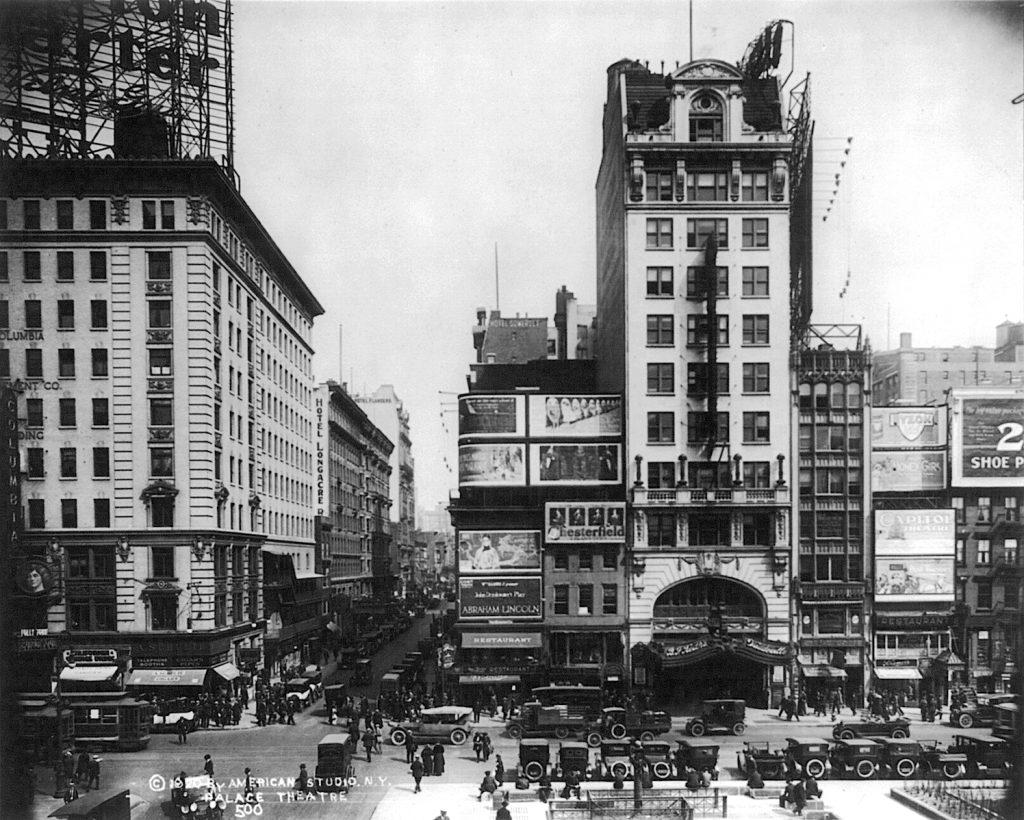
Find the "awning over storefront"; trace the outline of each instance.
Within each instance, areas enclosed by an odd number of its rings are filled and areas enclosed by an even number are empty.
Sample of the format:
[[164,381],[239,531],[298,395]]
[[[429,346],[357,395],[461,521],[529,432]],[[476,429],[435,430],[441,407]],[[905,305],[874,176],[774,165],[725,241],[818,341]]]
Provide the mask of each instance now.
[[791,645],[779,642],[750,638],[741,638],[722,640],[703,638],[685,643],[665,643],[662,648],[654,653],[661,656],[662,665],[666,668],[677,668],[696,664],[723,653],[732,653],[738,657],[764,665],[780,665],[788,663],[795,657],[795,650]]
[[532,633],[483,633],[463,632],[461,644],[463,648],[492,649],[505,649],[538,648],[542,647],[542,640],[540,632]]
[[287,556],[291,556],[293,552],[293,549],[282,545],[264,545],[260,548],[264,552],[276,555]]
[[328,621],[325,626],[328,630],[336,634],[342,634],[342,630],[343,631],[339,625],[332,621]]
[[295,568],[295,574],[297,579],[321,578],[325,575],[312,570]]
[[138,669],[133,671],[125,686],[142,688],[164,686],[202,688],[206,674],[207,669],[187,668],[173,669]]
[[840,669],[823,664],[807,666],[802,667],[802,672],[805,677],[810,678],[833,678],[844,679],[848,677],[845,670]]
[[936,657],[935,662],[938,663],[944,664],[949,667],[963,667],[965,662],[954,652],[950,650],[945,650]]
[[875,676],[882,680],[916,680],[922,678],[919,670],[915,667],[897,667],[895,668],[875,667]]
[[224,680],[229,682],[239,677],[241,673],[232,663],[225,663],[214,667],[210,670]]
[[60,681],[68,681],[95,682],[108,680],[115,676],[118,672],[117,666],[109,665],[96,665],[92,666],[74,666],[64,667],[60,673]]
[[517,675],[459,675],[458,683],[465,685],[490,684],[517,684],[521,682],[521,677]]

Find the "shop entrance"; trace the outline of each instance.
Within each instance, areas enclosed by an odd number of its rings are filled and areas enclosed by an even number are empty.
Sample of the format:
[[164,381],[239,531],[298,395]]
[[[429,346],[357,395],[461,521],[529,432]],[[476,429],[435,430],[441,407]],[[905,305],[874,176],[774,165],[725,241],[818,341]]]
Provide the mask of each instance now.
[[730,698],[744,699],[749,706],[764,707],[767,703],[770,667],[730,652],[722,651],[695,664],[674,667],[664,666],[660,674],[656,675],[654,690],[656,705],[673,714],[699,714],[701,701],[709,699]]

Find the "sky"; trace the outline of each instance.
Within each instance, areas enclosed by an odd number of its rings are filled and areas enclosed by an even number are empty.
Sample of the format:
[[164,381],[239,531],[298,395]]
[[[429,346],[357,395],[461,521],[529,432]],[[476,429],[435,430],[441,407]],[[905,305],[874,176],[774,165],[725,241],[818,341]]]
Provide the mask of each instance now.
[[[476,308],[501,309],[503,315],[552,316],[555,292],[564,284],[586,304],[595,302],[595,196],[607,67],[625,57],[668,71],[691,59],[690,6],[687,2],[340,2],[336,0],[234,0],[236,165],[243,195],[326,310],[314,326],[315,378],[344,381],[358,395],[392,383],[410,415],[418,506],[445,503],[456,482],[455,393],[465,392]],[[780,70],[788,92],[809,73],[815,130],[814,323],[860,322],[875,351],[896,347],[901,332],[912,332],[914,345],[993,345],[997,323],[1024,320],[1024,105],[1011,102],[1024,91],[1024,40],[1021,3],[924,1],[756,2],[693,0],[692,55],[736,62],[769,20],[789,19]],[[499,287],[495,283],[495,242],[498,246]]]

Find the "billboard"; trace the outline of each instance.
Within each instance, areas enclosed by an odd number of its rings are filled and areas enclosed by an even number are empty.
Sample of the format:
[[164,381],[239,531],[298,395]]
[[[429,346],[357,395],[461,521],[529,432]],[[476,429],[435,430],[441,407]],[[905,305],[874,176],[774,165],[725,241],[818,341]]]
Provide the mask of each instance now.
[[892,449],[944,447],[947,441],[946,407],[876,407],[871,410],[871,447],[881,449]]
[[553,444],[549,445],[531,444],[531,485],[569,484],[608,484],[621,482],[621,447],[617,444]]
[[458,403],[460,437],[473,436],[492,436],[525,437],[525,396],[496,396],[472,395],[460,397]]
[[935,451],[917,450],[873,450],[871,456],[872,477],[871,492],[905,492],[940,491],[945,488],[946,469],[946,456],[944,450]]
[[952,557],[944,558],[912,555],[910,556],[878,556],[875,562],[875,595],[879,598],[886,598],[891,601],[944,598],[954,600],[954,561]]
[[541,618],[541,578],[537,576],[531,577],[459,577],[458,619],[501,620],[529,620]]
[[588,438],[620,435],[622,431],[622,397],[611,395],[578,395],[555,394],[551,395],[533,395],[529,397],[530,438]]
[[979,486],[996,487],[1019,486],[1024,475],[1024,391],[1008,390],[978,394],[954,395],[954,411],[952,429],[952,485],[957,486]]
[[545,542],[573,543],[606,542],[625,543],[625,503],[587,503],[547,503],[545,510]]
[[459,536],[459,575],[468,574],[491,573],[499,571],[522,572],[539,572],[541,568],[540,531],[460,531]]
[[525,444],[497,444],[459,445],[459,485],[491,485],[526,486]]
[[952,557],[954,553],[955,532],[954,513],[953,509],[923,509],[919,510],[880,510],[875,512],[875,555],[899,556],[916,555]]

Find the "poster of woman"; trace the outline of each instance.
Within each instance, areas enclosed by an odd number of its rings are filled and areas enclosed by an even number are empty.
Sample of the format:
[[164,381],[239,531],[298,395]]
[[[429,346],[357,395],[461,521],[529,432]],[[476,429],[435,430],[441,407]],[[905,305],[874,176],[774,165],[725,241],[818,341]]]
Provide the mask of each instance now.
[[19,565],[15,572],[15,582],[18,588],[23,594],[33,596],[40,596],[49,592],[52,587],[52,577],[50,569],[44,561],[29,560]]
[[620,445],[582,444],[531,444],[531,484],[591,484],[616,483],[620,481]]
[[540,531],[462,531],[459,535],[459,574],[490,574],[512,570],[519,572],[539,571],[541,567],[540,556]]
[[621,434],[622,409],[620,397],[597,395],[541,395],[529,397],[530,436],[534,438],[552,437],[569,438],[595,437]]

